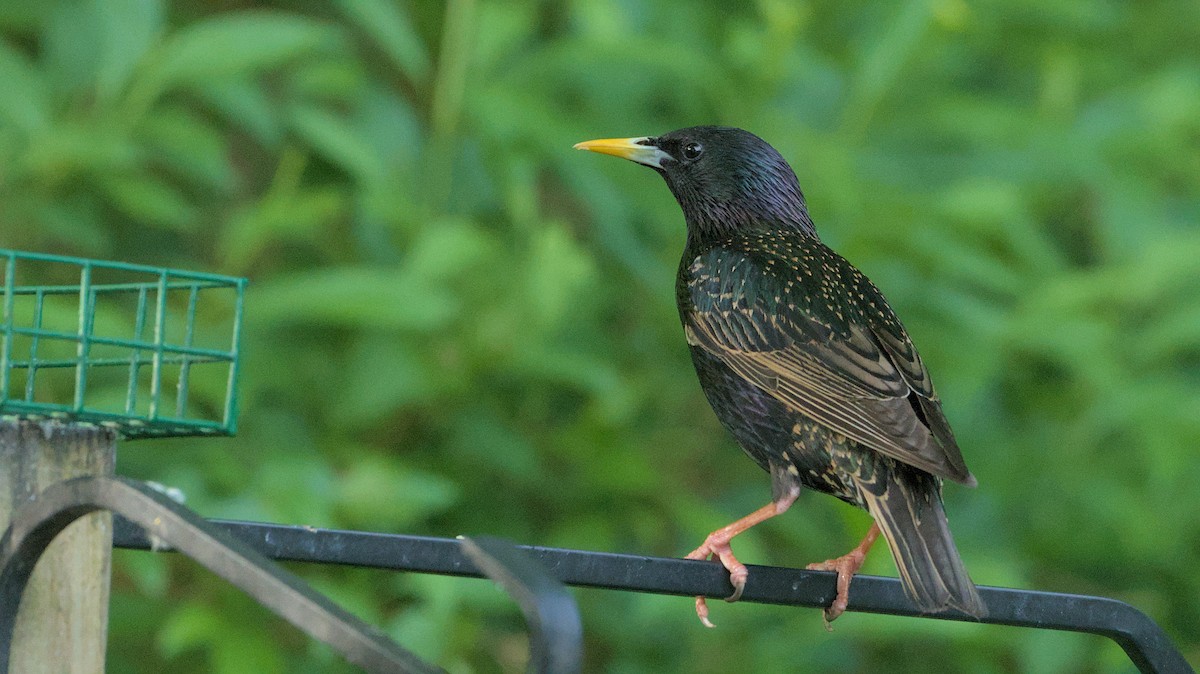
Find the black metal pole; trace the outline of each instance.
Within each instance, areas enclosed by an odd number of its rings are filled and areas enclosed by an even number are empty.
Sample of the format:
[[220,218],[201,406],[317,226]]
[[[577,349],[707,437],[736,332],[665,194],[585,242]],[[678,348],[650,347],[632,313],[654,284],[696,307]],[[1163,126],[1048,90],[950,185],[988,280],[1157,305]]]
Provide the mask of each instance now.
[[[272,559],[335,564],[384,569],[479,577],[483,575],[455,539],[332,530],[270,524],[215,520],[211,521]],[[1143,673],[1189,674],[1194,672],[1158,624],[1129,604],[1108,598],[990,587],[978,588],[990,614],[981,623],[1092,633],[1115,640]],[[528,546],[517,546],[538,559],[562,584],[684,596],[727,597],[733,590],[720,563]],[[749,578],[740,601],[814,607],[828,606],[835,594],[835,573],[762,566],[750,566]],[[854,611],[975,622],[975,618],[953,611],[931,615],[922,614],[907,600],[897,579],[856,575],[848,609]],[[115,522],[114,546],[147,550],[151,543],[140,529],[123,522]]]

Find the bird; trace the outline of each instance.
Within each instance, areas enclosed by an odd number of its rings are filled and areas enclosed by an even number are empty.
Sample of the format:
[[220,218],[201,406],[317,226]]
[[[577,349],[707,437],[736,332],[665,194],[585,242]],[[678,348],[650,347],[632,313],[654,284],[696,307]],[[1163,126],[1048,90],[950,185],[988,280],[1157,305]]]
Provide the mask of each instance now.
[[[711,534],[686,558],[717,560],[728,570],[734,591],[727,601],[741,598],[749,573],[731,549],[730,540],[751,527],[786,512],[805,488],[830,495],[867,511],[874,520],[863,540],[849,553],[806,568],[836,572],[836,594],[823,614],[826,627],[848,608],[850,582],[880,534],[890,548],[906,595],[925,614],[953,609],[979,619],[988,613],[955,545],[942,504],[943,479],[974,487],[978,481],[967,468],[927,369],[906,330],[875,283],[820,240],[794,170],[776,149],[753,133],[734,127],[694,126],[655,136],[597,139],[576,144],[574,148],[620,157],[654,169],[663,177],[683,212],[687,237],[676,278],[676,297],[679,315],[699,383],[717,418],[749,457],[771,475],[771,502]],[[696,596],[696,612],[702,624],[712,627],[706,599]]]

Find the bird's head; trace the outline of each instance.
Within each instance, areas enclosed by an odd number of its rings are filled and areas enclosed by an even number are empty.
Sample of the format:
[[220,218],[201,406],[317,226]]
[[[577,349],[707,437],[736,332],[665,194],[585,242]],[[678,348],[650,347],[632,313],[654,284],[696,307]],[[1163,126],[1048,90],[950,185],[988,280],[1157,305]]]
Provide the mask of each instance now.
[[618,156],[650,167],[662,174],[684,212],[691,238],[723,238],[743,228],[759,226],[792,226],[812,236],[816,236],[796,176],[788,164],[774,148],[754,134],[732,127],[699,126],[677,130],[660,136],[594,140],[575,144],[575,148]]

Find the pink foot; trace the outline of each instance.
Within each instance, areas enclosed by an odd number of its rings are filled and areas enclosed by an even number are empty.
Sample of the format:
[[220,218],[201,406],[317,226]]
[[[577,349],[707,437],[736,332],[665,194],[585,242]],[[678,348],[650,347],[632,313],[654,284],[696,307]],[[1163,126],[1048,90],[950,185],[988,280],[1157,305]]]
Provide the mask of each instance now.
[[[717,558],[730,573],[730,582],[734,588],[734,592],[725,600],[731,603],[741,598],[748,575],[748,568],[737,560],[732,551],[729,541],[732,537],[723,530],[719,530],[709,535],[701,546],[687,555],[686,559],[703,560]],[[715,625],[708,618],[709,613],[706,598],[702,596],[696,596],[696,610],[699,620],[707,627],[711,628]]]
[[[730,574],[730,581],[735,591],[725,600],[732,602],[741,598],[748,575],[747,567],[738,561],[731,550],[730,542],[734,537],[759,523],[785,512],[795,500],[799,492],[797,488],[790,491],[779,499],[720,529],[709,534],[701,546],[686,556],[687,559],[706,560],[717,557]],[[705,626],[714,627],[708,617],[708,609],[706,599],[699,595],[696,599],[696,609],[698,617]]]
[[806,568],[812,570],[833,571],[837,572],[837,590],[835,598],[830,607],[824,610],[825,628],[832,631],[831,623],[847,609],[850,583],[854,575],[859,571],[872,545],[880,534],[880,530],[877,524],[873,523],[866,535],[860,543],[846,555],[820,563],[809,564]]
[[832,629],[831,623],[839,617],[847,608],[850,583],[854,575],[861,567],[865,559],[865,554],[856,549],[846,555],[820,563],[809,564],[806,568],[810,570],[833,571],[837,572],[837,593],[831,605],[823,611],[827,631]]

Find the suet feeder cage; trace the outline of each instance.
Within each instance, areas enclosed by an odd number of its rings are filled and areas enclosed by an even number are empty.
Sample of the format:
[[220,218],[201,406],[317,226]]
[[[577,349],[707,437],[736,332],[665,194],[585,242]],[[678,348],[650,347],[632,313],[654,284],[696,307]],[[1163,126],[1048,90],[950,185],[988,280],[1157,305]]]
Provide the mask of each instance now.
[[34,419],[47,418],[111,428],[127,439],[174,436],[233,435],[237,419],[236,384],[245,279],[146,266],[0,249],[0,308],[0,418]]

